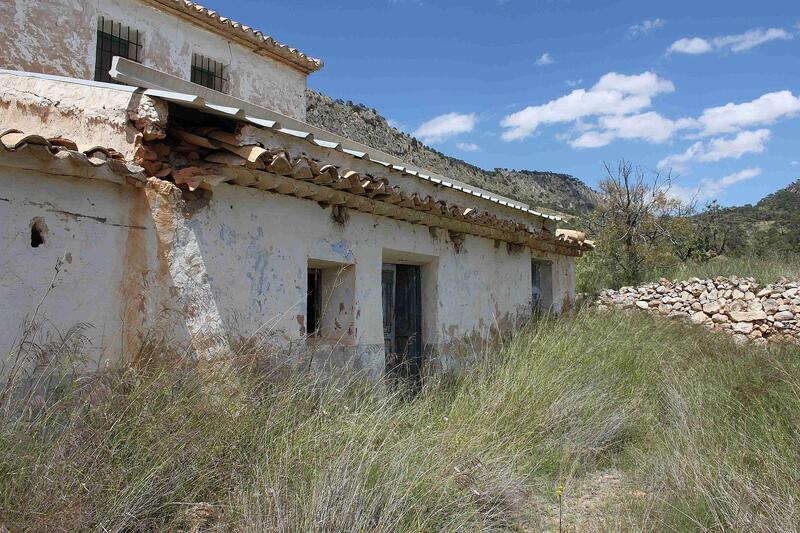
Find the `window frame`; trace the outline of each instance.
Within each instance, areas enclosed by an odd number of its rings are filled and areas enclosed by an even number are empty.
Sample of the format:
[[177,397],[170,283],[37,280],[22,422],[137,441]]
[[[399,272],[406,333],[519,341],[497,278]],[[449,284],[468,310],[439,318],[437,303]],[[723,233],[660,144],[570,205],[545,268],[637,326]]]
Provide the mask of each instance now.
[[141,64],[143,57],[143,35],[141,31],[100,14],[97,19],[95,55],[94,80],[107,83],[119,83],[109,76],[109,72],[114,57],[119,56]]
[[190,68],[190,81],[194,83],[215,91],[225,94],[230,94],[229,66],[225,62],[216,60],[210,57],[193,51]]

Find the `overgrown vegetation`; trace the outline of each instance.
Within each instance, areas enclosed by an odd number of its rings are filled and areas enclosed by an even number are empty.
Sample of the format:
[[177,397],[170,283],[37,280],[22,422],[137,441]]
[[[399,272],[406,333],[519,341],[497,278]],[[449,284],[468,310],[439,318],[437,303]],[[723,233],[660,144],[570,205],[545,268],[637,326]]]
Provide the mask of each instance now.
[[567,319],[534,323],[513,338],[480,348],[475,364],[458,376],[431,376],[412,402],[351,381],[319,379],[289,370],[250,341],[227,361],[193,363],[172,347],[152,344],[134,363],[108,368],[88,377],[73,371],[82,360],[81,328],[30,353],[37,358],[39,381],[31,393],[23,372],[2,388],[0,434],[0,523],[13,530],[67,530],[410,531],[502,531],[557,530],[556,488],[563,483],[567,531],[575,527],[579,481],[611,469],[622,472],[622,486],[598,508],[601,530],[660,531],[797,531],[800,518],[800,359],[797,348],[736,347],[726,338],[678,323],[656,322],[643,316],[583,311]]
[[629,162],[621,160],[616,167],[605,166],[606,176],[600,183],[601,193],[597,209],[572,223],[585,228],[597,244],[597,250],[578,262],[578,287],[580,291],[594,293],[603,288],[616,288],[659,278],[682,279],[708,272],[724,275],[752,275],[765,283],[771,282],[781,275],[791,276],[797,272],[796,266],[800,261],[800,181],[766,197],[755,206],[724,208],[712,201],[698,214],[694,204],[681,201],[670,194],[671,176],[654,172],[650,174]]

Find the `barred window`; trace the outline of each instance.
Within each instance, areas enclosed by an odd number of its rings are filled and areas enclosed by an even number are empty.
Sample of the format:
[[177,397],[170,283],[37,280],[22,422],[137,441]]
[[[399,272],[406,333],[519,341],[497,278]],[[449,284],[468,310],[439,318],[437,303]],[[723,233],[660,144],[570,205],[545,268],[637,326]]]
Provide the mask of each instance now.
[[228,70],[224,64],[199,54],[193,53],[192,57],[191,78],[192,82],[223,93],[227,94],[229,89]]
[[94,79],[98,81],[116,83],[109,74],[113,57],[118,56],[138,62],[142,60],[142,46],[141,32],[130,27],[103,17],[99,17],[97,27],[97,37],[95,71]]

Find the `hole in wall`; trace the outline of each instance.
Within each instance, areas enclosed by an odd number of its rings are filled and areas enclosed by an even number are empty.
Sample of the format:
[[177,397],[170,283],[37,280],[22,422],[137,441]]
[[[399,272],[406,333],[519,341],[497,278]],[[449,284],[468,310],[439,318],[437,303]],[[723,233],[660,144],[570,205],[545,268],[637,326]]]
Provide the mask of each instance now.
[[47,227],[44,221],[41,217],[36,217],[31,221],[30,232],[30,243],[31,247],[36,248],[45,245],[47,233]]

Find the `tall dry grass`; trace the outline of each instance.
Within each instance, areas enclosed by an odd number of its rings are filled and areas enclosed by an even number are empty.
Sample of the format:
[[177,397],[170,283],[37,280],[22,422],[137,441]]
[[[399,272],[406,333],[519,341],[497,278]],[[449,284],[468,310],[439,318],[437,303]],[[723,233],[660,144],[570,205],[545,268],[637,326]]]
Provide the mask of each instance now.
[[[568,319],[537,321],[511,339],[484,348],[470,368],[459,375],[432,375],[412,401],[388,394],[353,379],[323,379],[285,367],[277,354],[263,354],[250,342],[223,361],[196,364],[173,346],[153,344],[133,363],[109,368],[88,377],[73,371],[81,342],[61,343],[70,349],[39,351],[40,368],[3,388],[0,427],[0,522],[11,529],[27,530],[366,531],[537,531],[552,526],[555,488],[562,483],[569,497],[580,479],[611,468],[625,473],[623,491],[601,508],[617,529],[635,531],[796,531],[800,522],[800,355],[797,348],[736,347],[727,339],[694,327],[632,315],[583,311]],[[50,374],[32,390],[30,378]]]

